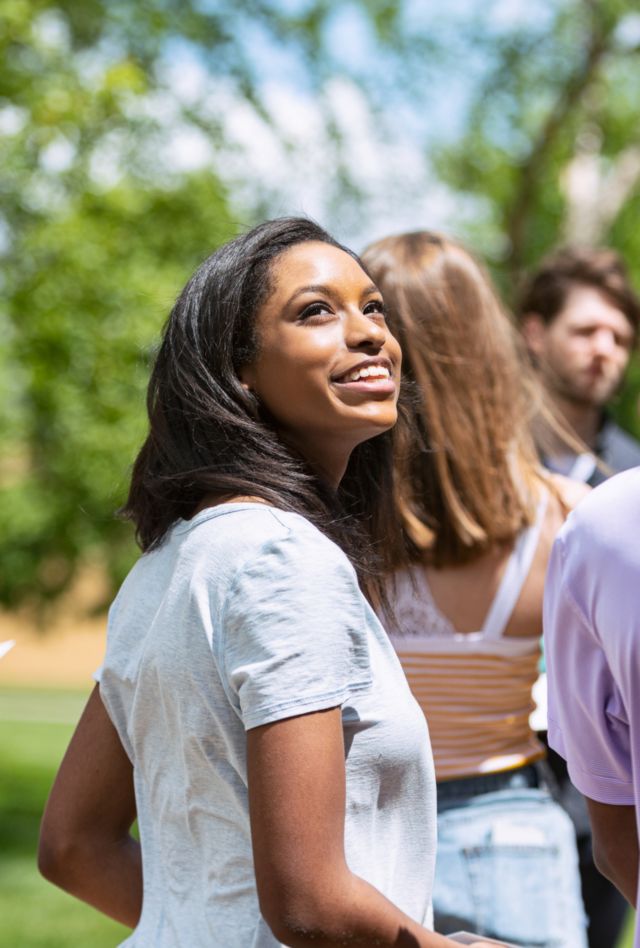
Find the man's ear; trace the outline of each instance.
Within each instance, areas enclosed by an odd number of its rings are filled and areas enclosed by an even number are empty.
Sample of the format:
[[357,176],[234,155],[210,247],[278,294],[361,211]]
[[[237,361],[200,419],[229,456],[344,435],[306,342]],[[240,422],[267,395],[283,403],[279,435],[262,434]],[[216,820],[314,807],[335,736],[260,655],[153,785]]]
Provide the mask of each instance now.
[[546,345],[546,337],[548,328],[543,319],[537,313],[529,313],[524,315],[521,321],[521,332],[527,348],[532,355],[539,358],[544,356]]

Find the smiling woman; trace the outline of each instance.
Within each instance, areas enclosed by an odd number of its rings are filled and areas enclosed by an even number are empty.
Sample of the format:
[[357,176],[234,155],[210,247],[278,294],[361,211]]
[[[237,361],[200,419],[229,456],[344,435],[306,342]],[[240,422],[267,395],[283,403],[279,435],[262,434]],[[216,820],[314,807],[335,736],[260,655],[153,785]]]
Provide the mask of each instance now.
[[[267,223],[224,247],[203,264],[180,296],[167,325],[149,388],[150,433],[135,464],[127,508],[145,552],[126,580],[110,612],[107,652],[101,676],[60,769],[43,821],[39,863],[47,877],[136,929],[125,944],[177,948],[367,945],[443,948],[450,942],[429,930],[435,849],[434,775],[427,730],[392,647],[357,581],[376,599],[376,568],[398,546],[387,430],[395,423],[401,353],[385,322],[381,296],[355,257],[310,221],[291,219]],[[140,826],[140,848],[128,835],[135,814]]]

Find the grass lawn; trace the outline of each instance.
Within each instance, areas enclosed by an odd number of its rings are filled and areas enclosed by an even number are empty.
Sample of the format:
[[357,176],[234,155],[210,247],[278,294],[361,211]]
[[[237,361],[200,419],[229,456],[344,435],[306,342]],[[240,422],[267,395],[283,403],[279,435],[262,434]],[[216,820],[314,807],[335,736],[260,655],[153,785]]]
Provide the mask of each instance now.
[[109,948],[121,943],[129,931],[46,882],[38,873],[35,862],[36,846],[41,815],[53,778],[85,701],[87,694],[56,691],[28,691],[1,688],[0,697],[0,945],[15,948]]
[[[45,882],[36,871],[35,855],[40,817],[55,773],[87,696],[83,693],[36,689],[28,690],[0,688],[0,946],[16,948],[112,948],[126,937],[128,930]],[[618,948],[632,948],[632,918]]]

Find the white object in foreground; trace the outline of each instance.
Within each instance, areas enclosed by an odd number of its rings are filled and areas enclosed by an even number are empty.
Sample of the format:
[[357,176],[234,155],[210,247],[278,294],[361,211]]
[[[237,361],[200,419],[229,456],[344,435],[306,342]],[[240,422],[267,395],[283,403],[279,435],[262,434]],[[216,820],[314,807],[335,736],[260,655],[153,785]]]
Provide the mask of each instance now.
[[15,640],[7,640],[0,643],[0,659],[4,657],[15,645]]
[[536,732],[546,731],[548,726],[547,721],[547,678],[546,673],[542,672],[539,676],[532,689],[532,695],[535,706],[529,718],[530,727]]
[[499,946],[503,948],[516,948],[516,946],[484,936],[467,932],[461,931],[445,936],[450,940],[462,944],[471,945],[479,942]]

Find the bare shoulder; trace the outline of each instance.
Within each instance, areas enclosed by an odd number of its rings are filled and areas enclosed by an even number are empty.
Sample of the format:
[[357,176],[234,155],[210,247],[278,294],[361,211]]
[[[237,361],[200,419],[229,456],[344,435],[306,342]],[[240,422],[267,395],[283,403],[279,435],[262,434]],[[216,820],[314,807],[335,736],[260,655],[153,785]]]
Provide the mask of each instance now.
[[560,475],[544,471],[544,478],[549,488],[549,499],[541,534],[540,553],[546,570],[546,562],[556,535],[564,523],[569,513],[591,493],[591,488],[587,485]]
[[554,487],[560,501],[565,508],[567,513],[574,509],[581,501],[591,493],[592,488],[585,484],[579,481],[573,480],[559,474],[552,473],[548,475],[550,484]]

